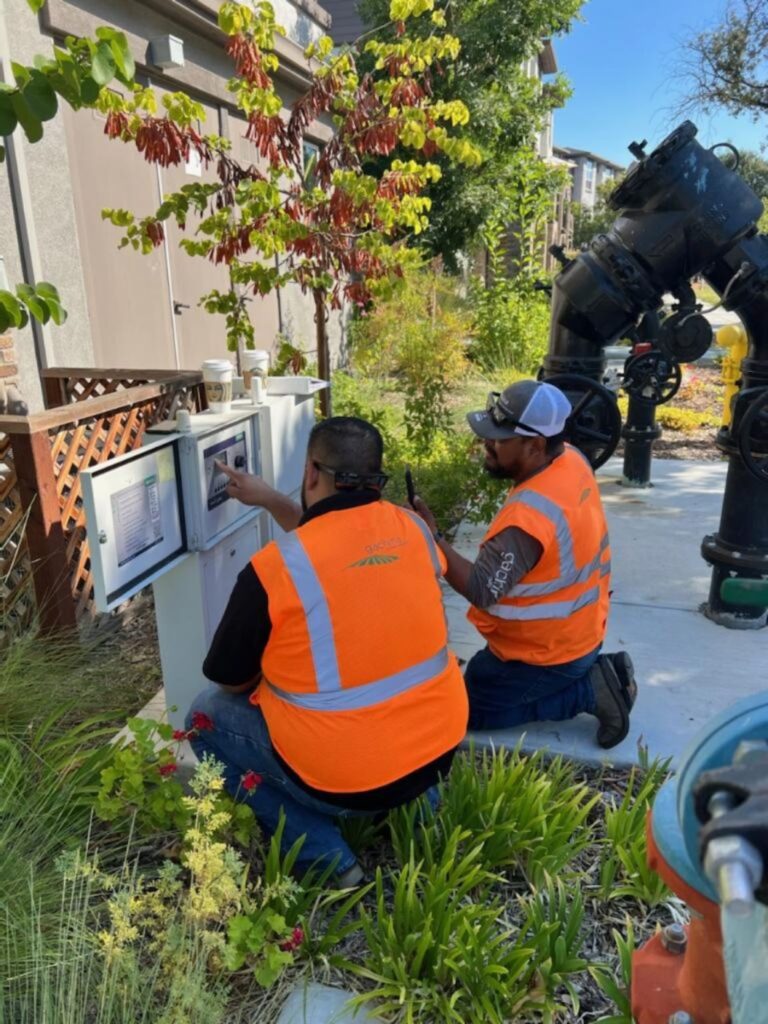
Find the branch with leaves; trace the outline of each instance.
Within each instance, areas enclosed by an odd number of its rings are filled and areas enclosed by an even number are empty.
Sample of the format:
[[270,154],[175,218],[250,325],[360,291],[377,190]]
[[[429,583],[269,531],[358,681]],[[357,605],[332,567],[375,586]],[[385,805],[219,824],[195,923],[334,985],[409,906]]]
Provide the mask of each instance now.
[[[164,97],[165,112],[159,116],[153,99],[146,91],[124,100],[114,94],[102,98],[108,136],[135,144],[148,161],[166,166],[182,164],[194,152],[215,174],[215,181],[189,183],[166,197],[154,213],[140,218],[127,210],[105,210],[102,215],[124,231],[121,243],[146,253],[165,240],[165,223],[171,218],[185,235],[180,244],[191,255],[229,266],[232,290],[211,292],[200,300],[206,310],[226,316],[229,348],[254,344],[245,302],[292,281],[313,294],[318,311],[340,307],[345,300],[364,307],[421,256],[403,243],[426,229],[431,206],[423,190],[442,173],[432,158],[438,153],[473,167],[482,161],[478,149],[452,131],[469,117],[464,103],[446,98],[434,99],[432,84],[458,58],[458,41],[444,30],[444,16],[432,0],[393,0],[390,12],[398,33],[392,43],[374,40],[336,50],[327,36],[305,50],[310,85],[284,118],[273,78],[279,66],[274,44],[279,29],[270,3],[223,3],[218,24],[228,38],[226,48],[236,67],[228,88],[248,124],[246,134],[262,160],[248,165],[233,159],[230,142],[216,135],[200,136],[193,125],[205,118],[202,109],[182,93]],[[333,125],[333,135],[310,165],[304,165],[304,140],[318,122]],[[318,315],[318,352],[321,375],[328,358],[324,316]],[[426,36],[410,38],[406,33],[408,20],[428,17],[432,29]],[[373,67],[364,73],[358,68],[361,53],[368,55]],[[372,163],[384,158],[383,171]]]

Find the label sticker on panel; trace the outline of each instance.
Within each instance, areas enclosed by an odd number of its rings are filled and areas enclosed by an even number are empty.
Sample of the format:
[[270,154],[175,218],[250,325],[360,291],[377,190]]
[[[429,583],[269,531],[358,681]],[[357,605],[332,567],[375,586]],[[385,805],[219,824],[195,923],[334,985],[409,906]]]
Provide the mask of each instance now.
[[117,558],[118,566],[123,566],[154,546],[162,542],[163,538],[157,475],[156,471],[145,478],[118,491],[111,496],[112,515],[117,546]]

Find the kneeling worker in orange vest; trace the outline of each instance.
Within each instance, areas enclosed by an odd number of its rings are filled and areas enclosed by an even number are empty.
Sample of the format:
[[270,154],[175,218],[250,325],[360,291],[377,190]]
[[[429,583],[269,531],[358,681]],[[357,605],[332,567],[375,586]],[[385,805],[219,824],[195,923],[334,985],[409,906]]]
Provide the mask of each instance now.
[[433,532],[448,563],[447,581],[472,604],[468,617],[488,642],[469,662],[464,673],[470,704],[469,729],[490,730],[540,720],[564,720],[586,711],[598,718],[597,742],[603,747],[612,747],[626,737],[637,689],[631,660],[626,652],[601,656],[609,605],[610,553],[607,526],[595,477],[584,455],[564,441],[564,431],[571,407],[563,392],[546,383],[526,379],[490,396],[486,410],[468,414],[469,427],[485,442],[485,468],[492,476],[514,480],[514,485],[484,537],[477,560],[473,563],[459,555],[441,536],[430,511],[417,497],[415,506]]
[[210,754],[224,764],[226,789],[249,803],[263,827],[272,834],[285,813],[284,850],[305,834],[299,863],[333,866],[341,886],[357,883],[363,874],[338,828],[339,815],[386,811],[425,793],[434,801],[438,779],[447,773],[467,726],[468,706],[463,679],[455,657],[449,651],[439,581],[448,565],[420,516],[382,500],[382,437],[371,423],[352,417],[333,417],[316,425],[310,437],[302,487],[302,508],[257,477],[222,467],[229,477],[228,495],[245,503],[265,507],[286,533],[259,550],[240,574],[204,664],[205,675],[218,684],[197,697],[186,721],[197,757]]

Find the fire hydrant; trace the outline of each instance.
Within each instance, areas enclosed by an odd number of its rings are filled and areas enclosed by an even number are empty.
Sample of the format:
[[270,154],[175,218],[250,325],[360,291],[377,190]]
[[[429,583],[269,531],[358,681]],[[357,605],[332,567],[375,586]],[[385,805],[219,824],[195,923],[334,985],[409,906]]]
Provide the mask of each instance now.
[[[765,833],[766,800],[764,794],[768,770],[768,691],[738,702],[715,718],[684,754],[679,771],[658,792],[649,820],[649,863],[691,909],[690,925],[670,924],[634,953],[631,999],[633,1019],[642,1024],[768,1024],[768,907],[765,896],[767,855],[753,846],[755,820],[760,821],[759,837]],[[702,818],[702,800],[707,810]]]
[[732,403],[739,390],[738,382],[741,375],[741,364],[748,352],[748,341],[746,332],[742,325],[730,324],[719,329],[716,336],[718,344],[727,350],[722,362],[722,378],[725,385],[724,402],[722,421],[722,428],[727,429],[730,425],[732,418]]

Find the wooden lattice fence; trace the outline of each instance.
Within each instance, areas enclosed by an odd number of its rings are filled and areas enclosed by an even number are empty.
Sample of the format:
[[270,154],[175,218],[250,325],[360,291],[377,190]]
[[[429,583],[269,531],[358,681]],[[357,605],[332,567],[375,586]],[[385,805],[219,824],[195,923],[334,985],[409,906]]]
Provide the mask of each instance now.
[[146,427],[174,415],[180,404],[198,410],[203,402],[200,372],[104,370],[66,368],[44,371],[43,380],[47,411],[29,417],[0,417],[0,572],[3,621],[0,644],[19,629],[27,628],[37,612],[42,627],[47,630],[73,627],[78,621],[94,615],[93,588],[79,474],[80,469],[96,465],[139,447]]

